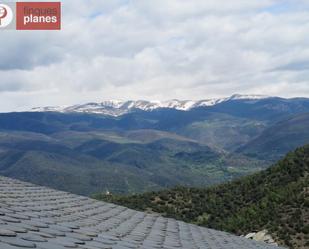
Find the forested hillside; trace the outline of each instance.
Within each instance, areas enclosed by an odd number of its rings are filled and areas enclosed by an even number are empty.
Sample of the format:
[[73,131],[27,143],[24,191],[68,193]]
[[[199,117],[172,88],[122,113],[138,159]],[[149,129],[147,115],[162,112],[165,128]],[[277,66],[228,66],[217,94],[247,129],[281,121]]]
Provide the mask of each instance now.
[[309,248],[309,144],[286,155],[286,157],[268,169],[250,176],[245,177],[239,180],[209,188],[204,189],[180,187],[175,188],[158,192],[152,192],[139,195],[127,196],[118,196],[97,194],[96,198],[109,201],[136,209],[152,211],[161,213],[166,216],[221,230],[232,232],[240,235],[259,230],[267,229],[281,245],[285,245],[291,248]]

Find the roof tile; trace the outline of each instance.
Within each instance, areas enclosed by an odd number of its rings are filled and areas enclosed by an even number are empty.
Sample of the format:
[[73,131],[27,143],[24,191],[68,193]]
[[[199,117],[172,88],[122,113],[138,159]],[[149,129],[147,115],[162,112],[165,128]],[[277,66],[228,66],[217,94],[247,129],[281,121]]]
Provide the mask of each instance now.
[[128,248],[137,249],[174,249],[178,248],[189,249],[257,249],[261,248],[270,249],[279,249],[277,247],[257,242],[223,232],[196,226],[172,219],[164,218],[157,214],[148,214],[112,204],[98,201],[89,198],[47,188],[5,177],[0,176],[0,248],[6,249],[27,248],[52,249],[78,248],[89,249],[124,249]]

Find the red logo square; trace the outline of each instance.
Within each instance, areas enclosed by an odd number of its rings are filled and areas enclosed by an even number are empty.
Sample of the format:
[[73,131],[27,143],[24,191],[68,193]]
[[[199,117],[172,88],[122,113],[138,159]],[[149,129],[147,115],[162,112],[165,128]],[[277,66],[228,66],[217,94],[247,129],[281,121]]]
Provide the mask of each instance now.
[[19,30],[61,30],[61,2],[16,2],[16,29]]

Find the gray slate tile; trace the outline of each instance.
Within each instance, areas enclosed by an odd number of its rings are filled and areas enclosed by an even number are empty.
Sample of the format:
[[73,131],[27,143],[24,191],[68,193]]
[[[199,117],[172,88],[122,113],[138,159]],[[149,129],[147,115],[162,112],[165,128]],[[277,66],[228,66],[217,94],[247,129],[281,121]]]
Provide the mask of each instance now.
[[0,176],[0,249],[32,248],[47,249],[65,249],[69,248],[100,249],[174,249],[178,248],[191,249],[280,249],[277,247],[257,242],[223,232],[196,226],[172,219],[164,218],[157,214],[148,214],[112,204],[98,201],[89,198],[47,188],[5,177]]

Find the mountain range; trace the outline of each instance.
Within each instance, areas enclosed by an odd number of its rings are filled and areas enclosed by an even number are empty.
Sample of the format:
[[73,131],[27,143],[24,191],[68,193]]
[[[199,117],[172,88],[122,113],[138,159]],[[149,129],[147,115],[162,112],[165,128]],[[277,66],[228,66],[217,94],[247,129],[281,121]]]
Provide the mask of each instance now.
[[201,107],[213,106],[218,104],[232,100],[258,100],[260,99],[271,98],[266,96],[260,95],[244,95],[236,94],[226,98],[210,99],[200,100],[196,101],[192,100],[180,100],[176,99],[164,101],[150,101],[142,100],[132,101],[134,100],[126,101],[114,100],[104,101],[100,103],[89,103],[77,105],[69,106],[60,106],[38,107],[33,108],[29,111],[44,112],[53,112],[72,113],[76,112],[83,113],[92,113],[109,115],[114,116],[119,116],[136,110],[151,111],[162,108],[167,108],[186,111],[190,110],[194,108]]
[[[208,186],[231,180],[264,169],[280,158],[287,152],[308,142],[309,99],[305,98],[286,99],[277,97],[235,95],[229,98],[215,100],[207,105],[201,102],[176,101],[177,107],[170,102],[157,108],[145,109],[137,108],[137,101],[134,106],[120,104],[112,108],[122,115],[113,115],[102,112],[82,111],[68,111],[72,110],[82,110],[80,106],[70,107],[63,109],[41,108],[25,112],[0,113],[0,174],[80,194],[89,195],[95,192],[108,191],[115,193],[134,193],[160,189],[177,185],[194,186]],[[179,102],[188,107],[184,110],[180,110]],[[102,106],[107,110],[108,104],[92,104]]]

